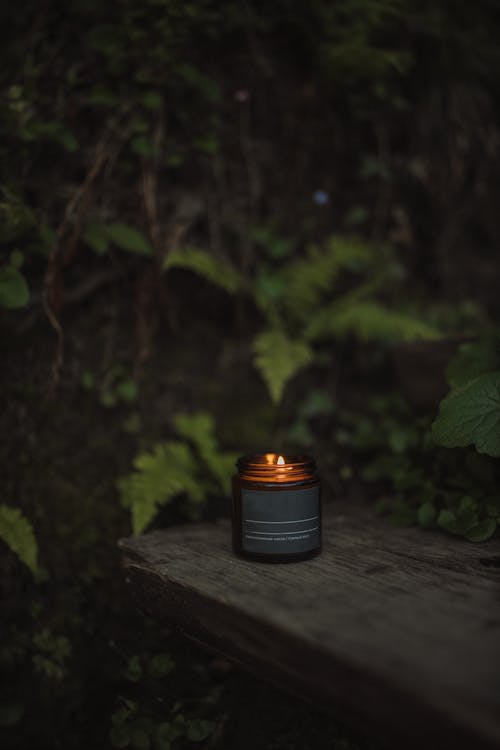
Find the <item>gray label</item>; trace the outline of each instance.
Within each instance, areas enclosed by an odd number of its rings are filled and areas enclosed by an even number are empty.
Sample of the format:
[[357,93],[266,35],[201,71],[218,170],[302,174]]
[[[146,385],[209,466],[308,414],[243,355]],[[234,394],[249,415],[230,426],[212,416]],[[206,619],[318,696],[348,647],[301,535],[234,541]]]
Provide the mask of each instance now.
[[319,486],[310,488],[293,490],[263,491],[242,489],[242,546],[244,551],[268,554],[297,553],[310,551],[320,546],[320,499]]

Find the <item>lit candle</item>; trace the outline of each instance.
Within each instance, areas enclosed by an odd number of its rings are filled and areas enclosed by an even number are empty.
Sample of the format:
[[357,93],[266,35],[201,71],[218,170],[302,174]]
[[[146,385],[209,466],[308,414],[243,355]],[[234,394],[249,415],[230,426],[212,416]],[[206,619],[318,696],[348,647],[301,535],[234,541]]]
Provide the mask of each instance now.
[[233,478],[232,519],[233,535],[233,548],[236,553],[260,561],[283,562],[302,560],[318,554],[321,549],[321,509],[320,482],[313,459],[307,456],[286,456],[274,453],[241,457],[237,463],[238,472]]

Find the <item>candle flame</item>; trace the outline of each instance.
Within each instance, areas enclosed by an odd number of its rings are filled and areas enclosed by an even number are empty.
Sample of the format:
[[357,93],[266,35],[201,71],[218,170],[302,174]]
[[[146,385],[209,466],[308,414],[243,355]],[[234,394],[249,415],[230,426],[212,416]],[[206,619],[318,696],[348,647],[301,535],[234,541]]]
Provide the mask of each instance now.
[[280,455],[278,458],[277,463],[277,465],[281,465],[281,466],[285,464],[285,460],[283,456]]

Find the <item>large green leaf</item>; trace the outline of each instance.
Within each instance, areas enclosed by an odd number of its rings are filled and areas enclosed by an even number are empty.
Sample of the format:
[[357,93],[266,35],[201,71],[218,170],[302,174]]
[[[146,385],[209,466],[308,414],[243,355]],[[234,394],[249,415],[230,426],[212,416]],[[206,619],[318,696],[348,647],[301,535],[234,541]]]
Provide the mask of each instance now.
[[492,456],[500,456],[500,372],[493,372],[481,375],[460,388],[451,392],[441,403],[438,415],[432,426],[432,432],[435,442],[446,447],[463,447],[474,443],[478,452],[488,454]]
[[139,454],[134,461],[134,473],[118,481],[123,504],[131,509],[133,532],[138,535],[153,519],[159,507],[166,504],[179,494],[187,493],[191,509],[196,510],[204,500],[205,488],[196,475],[196,462],[187,444],[172,441],[156,445],[152,451]]
[[254,342],[255,364],[267,385],[272,400],[277,403],[281,400],[284,389],[288,381],[301,369],[310,363],[313,358],[313,353],[306,341],[290,339],[285,332],[279,329],[274,329],[259,333]]
[[23,515],[19,509],[5,505],[0,505],[0,537],[11,549],[30,569],[35,574],[38,569],[37,562],[38,548],[33,529],[27,518]]
[[29,290],[25,279],[22,273],[16,268],[9,266],[0,270],[0,306],[9,309],[15,309],[23,307],[29,302]]
[[334,303],[320,311],[311,321],[306,330],[306,337],[312,340],[333,337],[343,337],[350,334],[356,336],[362,340],[402,341],[436,338],[439,334],[437,330],[428,324],[407,314],[392,310],[375,301],[355,301],[345,305]]
[[143,235],[143,234],[134,228],[121,223],[114,223],[106,226],[106,233],[110,241],[116,245],[121,249],[128,252],[141,255],[149,256],[153,255],[153,248]]
[[217,259],[211,254],[201,249],[190,247],[174,250],[167,255],[163,267],[166,271],[172,268],[180,268],[189,270],[201,276],[210,282],[224,289],[230,293],[234,293],[241,285],[241,279],[238,273],[224,261]]

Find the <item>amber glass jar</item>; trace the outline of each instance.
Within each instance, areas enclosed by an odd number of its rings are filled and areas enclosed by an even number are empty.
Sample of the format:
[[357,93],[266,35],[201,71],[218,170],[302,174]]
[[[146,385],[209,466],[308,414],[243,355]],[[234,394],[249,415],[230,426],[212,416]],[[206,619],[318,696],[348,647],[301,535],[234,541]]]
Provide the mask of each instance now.
[[237,463],[238,472],[233,478],[232,513],[233,548],[236,553],[253,560],[273,562],[289,562],[303,560],[317,555],[321,549],[321,508],[320,483],[313,458],[306,456],[290,456],[269,453],[240,458]]

